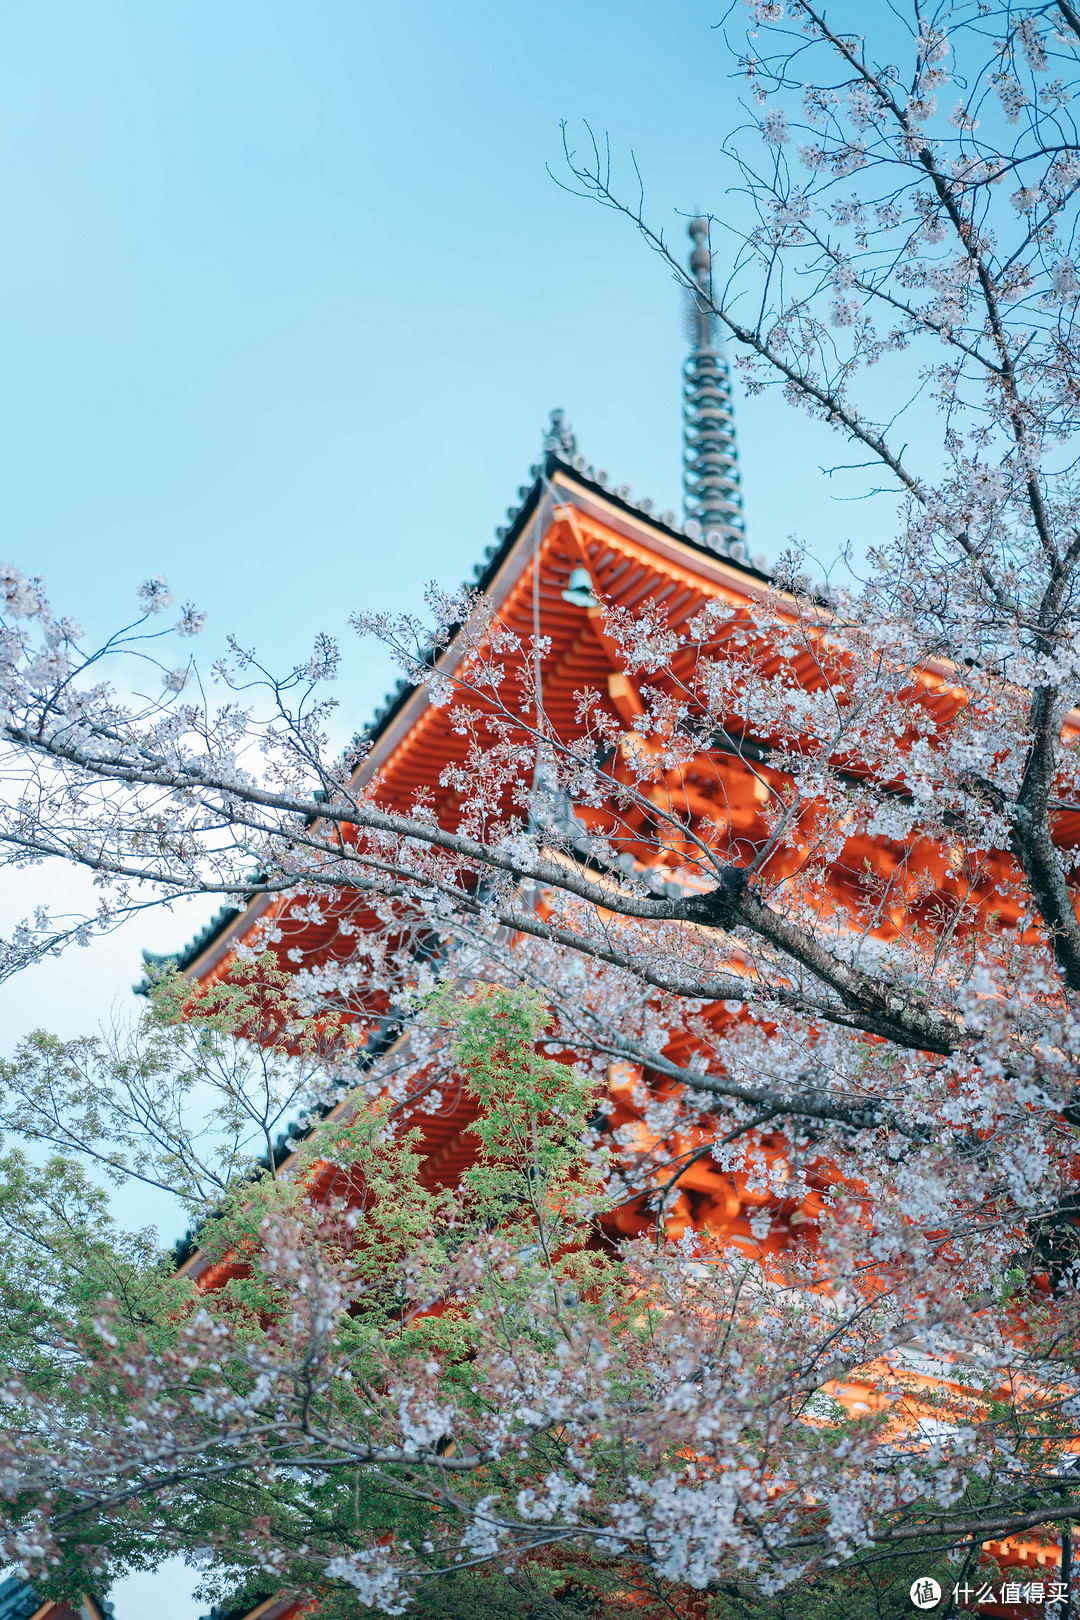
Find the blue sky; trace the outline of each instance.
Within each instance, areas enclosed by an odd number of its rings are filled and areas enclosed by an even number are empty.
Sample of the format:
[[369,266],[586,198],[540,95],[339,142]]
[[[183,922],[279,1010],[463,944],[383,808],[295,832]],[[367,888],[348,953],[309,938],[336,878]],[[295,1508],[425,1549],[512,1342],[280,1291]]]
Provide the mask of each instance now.
[[[143,576],[158,571],[208,612],[208,651],[231,629],[275,663],[302,649],[318,629],[342,630],[351,607],[417,608],[424,581],[464,579],[525,479],[551,406],[564,406],[590,459],[663,507],[678,507],[681,337],[678,295],[625,222],[560,190],[544,169],[561,167],[560,119],[610,133],[618,170],[630,184],[629,148],[636,150],[652,216],[686,241],[678,211],[734,209],[718,147],[741,116],[716,24],[724,0],[549,0],[544,7],[515,0],[338,0],[64,4],[26,0],[0,5],[0,377],[0,555],[45,578],[56,602],[94,633],[121,621]],[[837,457],[835,442],[773,400],[736,402],[750,547],[773,558],[792,532],[807,537],[823,561],[877,520],[876,507],[835,503],[818,467]],[[128,1005],[141,947],[172,948],[194,932],[200,917],[192,909],[134,926],[0,992],[0,1045],[37,1023],[71,1034]],[[392,682],[378,657],[352,654],[340,694],[359,726]],[[7,921],[37,899],[77,899],[78,879],[40,870],[5,886],[0,908]],[[159,1620],[193,1614],[175,1570],[152,1586]],[[149,1596],[146,1587],[116,1593],[118,1620],[134,1620]],[[169,1214],[149,1205],[127,1213],[169,1224]]]
[[[87,624],[111,622],[149,567],[210,610],[212,625],[284,650],[360,601],[401,604],[431,575],[454,581],[468,571],[524,476],[550,406],[565,406],[590,457],[666,507],[678,499],[680,327],[676,290],[624,222],[559,190],[544,170],[560,164],[559,118],[587,119],[609,135],[622,173],[635,147],[654,217],[683,235],[676,209],[726,208],[720,138],[739,115],[711,5],[700,0],[531,6],[512,0],[275,3],[67,6],[41,0],[0,9],[0,197],[8,243],[0,270],[4,332],[0,430],[5,552],[44,575]],[[774,402],[744,403],[738,415],[753,549],[771,552],[795,529],[829,549],[856,519],[806,487],[829,448]]]

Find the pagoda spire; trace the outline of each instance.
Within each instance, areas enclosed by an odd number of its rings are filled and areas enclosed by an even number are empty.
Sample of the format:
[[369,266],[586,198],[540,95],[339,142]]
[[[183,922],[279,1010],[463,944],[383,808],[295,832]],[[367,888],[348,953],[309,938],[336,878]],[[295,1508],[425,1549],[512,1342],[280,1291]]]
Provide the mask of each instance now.
[[715,550],[730,556],[735,545],[744,541],[744,525],[735,440],[730,376],[709,298],[711,293],[711,254],[707,245],[709,228],[707,220],[697,216],[689,222],[688,233],[694,244],[688,264],[697,289],[687,291],[687,333],[692,348],[684,366],[683,405],[683,491],[684,521],[699,524],[702,538]]

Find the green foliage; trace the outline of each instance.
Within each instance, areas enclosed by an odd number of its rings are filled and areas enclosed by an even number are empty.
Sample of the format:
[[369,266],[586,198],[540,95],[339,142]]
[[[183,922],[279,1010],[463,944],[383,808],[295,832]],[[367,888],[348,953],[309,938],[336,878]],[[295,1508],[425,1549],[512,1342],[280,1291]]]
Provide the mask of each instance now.
[[[261,1262],[268,1225],[286,1220],[329,1266],[345,1264],[356,1290],[354,1305],[337,1326],[333,1358],[349,1374],[315,1400],[325,1419],[364,1434],[366,1396],[388,1368],[437,1360],[443,1385],[482,1408],[484,1393],[473,1389],[473,1366],[492,1329],[461,1304],[432,1310],[433,1291],[476,1242],[515,1258],[485,1281],[504,1342],[551,1336],[552,1322],[540,1323],[537,1300],[609,1303],[618,1266],[589,1244],[603,1162],[585,1153],[593,1089],[574,1068],[536,1055],[547,1017],[541,1002],[528,994],[489,990],[467,998],[445,991],[433,996],[423,1016],[448,1031],[452,1062],[474,1101],[479,1160],[458,1189],[439,1188],[425,1179],[417,1132],[397,1130],[385,1104],[364,1105],[301,1145],[284,1179],[272,1171],[232,1178],[203,1209],[199,1257],[220,1272],[209,1294],[172,1275],[149,1233],[125,1235],[110,1220],[106,1195],[75,1164],[55,1156],[41,1169],[15,1151],[0,1162],[0,1220],[8,1234],[0,1264],[0,1352],[34,1392],[61,1400],[74,1435],[82,1418],[120,1415],[129,1392],[87,1374],[101,1348],[94,1324],[104,1299],[119,1348],[137,1336],[149,1353],[174,1349],[195,1305],[229,1326],[231,1348],[220,1374],[240,1393],[253,1382],[245,1349],[272,1351],[285,1295],[281,1278]],[[260,1548],[267,1543],[311,1549],[290,1569],[290,1581],[316,1589],[328,1620],[339,1601],[320,1574],[326,1556],[388,1536],[420,1553],[430,1528],[430,1508],[362,1469],[264,1474],[256,1470],[142,1497],[103,1519],[80,1519],[42,1590],[71,1597],[92,1566],[102,1582],[128,1567],[147,1567],[175,1548],[218,1548],[207,1573],[206,1594],[218,1600],[264,1579]],[[67,1067],[67,1093],[99,1161],[108,1162],[107,1087],[95,1091],[86,1076],[106,1065],[111,1079],[166,1075],[185,1094],[195,1073],[236,1076],[230,1045],[247,1040],[256,1018],[264,1040],[298,1042],[312,1061],[342,1037],[301,1019],[263,963],[260,973],[186,1005],[175,977],[157,985],[135,1052],[104,1055],[93,1043],[58,1043],[43,1034],[22,1049],[6,1078],[22,1063],[21,1090],[51,1086],[56,1115],[63,1105],[56,1075]],[[556,1570],[535,1570],[514,1578],[461,1572],[433,1582],[419,1613],[579,1615],[591,1609],[553,1595],[566,1579]],[[341,1589],[341,1614],[354,1612],[354,1601]],[[484,1487],[465,1477],[466,1500]],[[235,1087],[223,1106],[235,1109]]]
[[44,1396],[70,1391],[71,1372],[82,1364],[85,1346],[92,1335],[92,1320],[106,1297],[112,1302],[114,1328],[123,1342],[137,1335],[156,1343],[171,1337],[171,1318],[190,1296],[190,1286],[173,1276],[150,1231],[131,1234],[118,1229],[108,1213],[108,1199],[78,1165],[54,1155],[40,1166],[16,1148],[0,1157],[0,1365]]
[[[286,1213],[317,1231],[309,1194],[341,1196],[350,1209],[348,1264],[361,1286],[355,1305],[339,1326],[337,1353],[350,1370],[350,1387],[333,1392],[337,1416],[364,1433],[364,1393],[378,1379],[386,1357],[403,1368],[436,1358],[443,1387],[481,1408],[485,1394],[473,1385],[475,1358],[497,1332],[507,1345],[550,1338],[553,1323],[538,1312],[539,1301],[572,1301],[579,1315],[585,1299],[605,1316],[617,1289],[618,1263],[594,1246],[594,1216],[604,1159],[587,1155],[587,1118],[595,1106],[593,1087],[573,1067],[538,1056],[535,1048],[548,1020],[542,1002],[527,993],[487,990],[471,996],[440,990],[425,1007],[425,1018],[448,1028],[451,1059],[476,1105],[470,1132],[478,1138],[479,1160],[454,1191],[426,1185],[416,1132],[396,1133],[382,1104],[359,1110],[343,1124],[327,1124],[299,1150],[296,1176],[276,1182],[267,1177],[234,1191],[202,1235],[201,1252],[214,1265],[243,1254],[256,1256],[267,1218]],[[368,1469],[276,1482],[269,1491],[241,1479],[186,1501],[181,1508],[186,1543],[230,1545],[234,1570],[236,1537],[252,1522],[262,1522],[267,1541],[321,1549],[360,1547],[387,1536],[420,1554],[430,1532],[430,1505],[393,1491]],[[565,1570],[530,1567],[516,1573],[453,1571],[424,1583],[414,1612],[422,1616],[542,1615],[569,1620],[597,1611],[610,1578],[588,1575],[569,1587]],[[512,1256],[514,1263],[485,1278],[485,1317],[449,1303],[434,1312],[428,1286],[477,1241]],[[227,1278],[207,1303],[257,1338],[274,1319],[277,1283],[255,1264]],[[294,1565],[292,1582],[308,1579],[328,1620],[355,1614],[355,1598],[320,1581],[318,1556]],[[502,1473],[533,1479],[545,1462],[541,1453],[507,1463]],[[465,1502],[491,1488],[491,1479],[463,1477],[458,1488]],[[205,1590],[221,1600],[229,1596],[220,1579],[210,1575]],[[336,1241],[323,1229],[316,1234],[323,1247]]]
[[514,1293],[527,1303],[530,1287],[559,1286],[602,1293],[613,1280],[614,1263],[603,1253],[589,1247],[608,1161],[607,1150],[586,1151],[587,1122],[596,1105],[595,1087],[576,1066],[540,1056],[535,1049],[549,1018],[543,1002],[530,992],[489,989],[468,998],[438,995],[432,1008],[453,1022],[452,1054],[478,1104],[478,1115],[468,1129],[480,1140],[480,1160],[462,1176],[464,1206],[472,1222],[520,1239],[521,1270]]
[[295,986],[268,952],[251,962],[239,964],[228,978],[197,988],[173,970],[157,976],[134,1028],[110,1028],[99,1035],[65,1041],[40,1030],[23,1039],[10,1059],[0,1059],[0,1129],[97,1165],[109,1180],[141,1182],[173,1193],[196,1219],[261,1166],[276,1174],[281,1128],[328,1087],[330,1074],[351,1057],[350,1033],[342,1018],[307,1013],[294,996]]

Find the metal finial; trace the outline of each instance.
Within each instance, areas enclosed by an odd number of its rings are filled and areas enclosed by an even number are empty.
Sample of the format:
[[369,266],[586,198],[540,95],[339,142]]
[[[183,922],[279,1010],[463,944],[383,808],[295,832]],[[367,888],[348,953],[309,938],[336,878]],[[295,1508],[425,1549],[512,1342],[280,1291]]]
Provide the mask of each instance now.
[[687,336],[692,349],[684,366],[683,411],[683,486],[684,520],[697,522],[707,542],[726,555],[733,555],[736,545],[743,554],[744,527],[734,431],[730,377],[710,303],[712,261],[708,244],[709,221],[697,216],[689,222],[688,233],[694,244],[688,264],[697,289],[687,291]]

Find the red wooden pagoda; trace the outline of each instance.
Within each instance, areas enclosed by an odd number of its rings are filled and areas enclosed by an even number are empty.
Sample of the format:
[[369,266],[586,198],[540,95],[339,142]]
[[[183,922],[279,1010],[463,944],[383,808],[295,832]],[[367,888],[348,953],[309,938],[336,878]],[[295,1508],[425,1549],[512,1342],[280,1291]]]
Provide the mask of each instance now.
[[[582,455],[560,412],[555,413],[530,485],[476,573],[476,583],[527,647],[537,630],[550,644],[541,669],[546,712],[563,739],[579,731],[575,694],[592,688],[624,726],[632,728],[643,702],[606,629],[596,598],[632,614],[647,603],[662,606],[675,632],[714,599],[737,613],[771,591],[763,559],[750,559],[745,546],[726,367],[707,313],[693,301],[689,311],[693,347],[685,369],[684,515],[654,513],[651,501],[634,501],[627,485],[615,486]],[[378,772],[380,800],[390,809],[407,812],[418,789],[428,789],[441,824],[453,828],[461,805],[455,790],[437,787],[448,762],[463,762],[467,743],[423,689],[402,684],[368,730],[371,746],[357,777],[360,783]],[[256,942],[276,922],[282,966],[349,960],[356,935],[325,902],[318,922],[287,918],[288,902],[258,893],[243,908],[222,913],[177,961],[191,981],[205,984],[227,973],[240,947]],[[753,841],[767,834],[762,815],[771,769],[764,754],[750,766],[745,749],[718,754],[654,788],[693,820],[727,821],[733,835]],[[765,1198],[705,1157],[682,1172],[677,1200],[668,1206],[668,1232],[704,1223],[756,1256],[762,1251],[749,1223]],[[471,1100],[464,1094],[440,1112],[415,1114],[430,1182],[453,1184],[474,1158]],[[612,1127],[630,1127],[642,1149],[653,1144],[636,1099],[639,1081],[662,1087],[664,1080],[612,1065],[606,1113]],[[816,1195],[802,1202],[776,1207],[766,1247],[783,1245],[801,1223],[816,1220]],[[865,848],[850,850],[844,866],[857,869],[865,856],[882,873],[902,857],[886,843],[866,840]],[[945,852],[928,850],[924,858],[938,896],[947,897],[955,886]],[[634,1235],[650,1222],[640,1203],[629,1203],[609,1217],[614,1230]],[[693,221],[692,270],[704,288],[709,270],[703,222]],[[994,1551],[1015,1565],[1054,1556],[1035,1545],[1017,1543]],[[183,1260],[183,1268],[205,1288],[220,1280],[196,1249]],[[873,1394],[852,1383],[835,1391],[851,1411],[868,1410]],[[293,1611],[276,1600],[265,1609],[266,1620],[289,1620]],[[1080,842],[1080,815],[1060,831],[1065,840]],[[760,1144],[766,1155],[783,1152],[782,1139],[764,1136]],[[902,924],[885,914],[878,930],[885,939]],[[939,701],[947,710],[952,694],[943,674]],[[718,1006],[710,1012],[718,1029],[731,1014]],[[676,1044],[666,1054],[679,1063],[690,1055]],[[843,876],[836,875],[837,898],[843,898]],[[674,1141],[675,1154],[693,1144]]]

